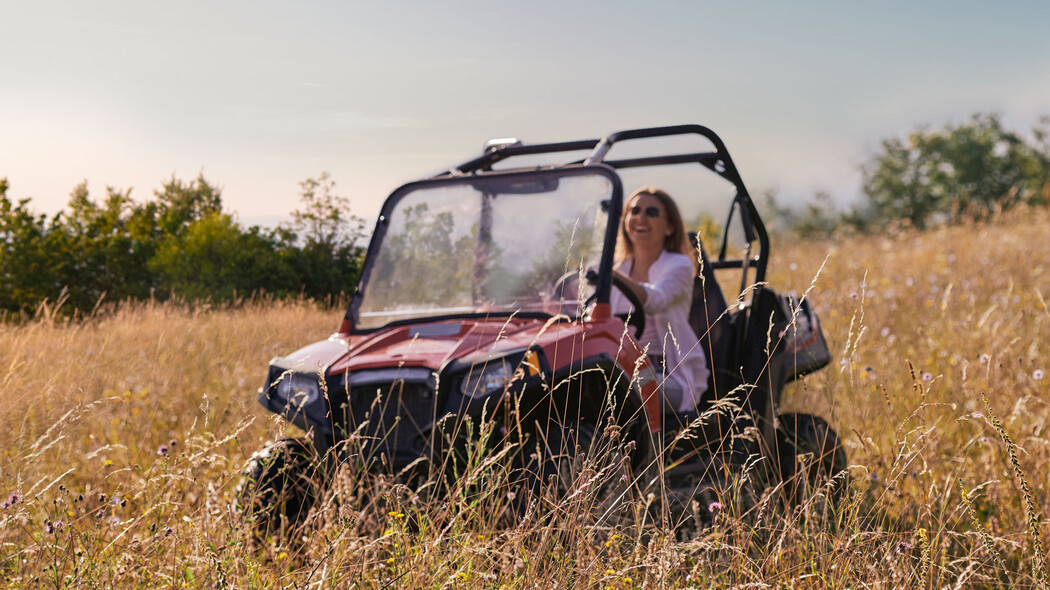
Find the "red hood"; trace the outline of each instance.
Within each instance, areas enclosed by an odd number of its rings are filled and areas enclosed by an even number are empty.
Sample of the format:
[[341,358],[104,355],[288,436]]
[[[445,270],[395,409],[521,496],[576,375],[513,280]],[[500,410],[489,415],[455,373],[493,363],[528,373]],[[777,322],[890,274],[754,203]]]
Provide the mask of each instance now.
[[[500,318],[492,320],[454,320],[395,327],[364,336],[355,336],[347,339],[335,334],[327,340],[312,344],[274,362],[284,368],[299,371],[318,371],[319,367],[326,369],[329,374],[338,374],[345,371],[394,366],[420,366],[438,370],[448,361],[478,354],[487,356],[504,351],[520,350],[537,343],[545,320]],[[555,332],[566,323],[552,325],[549,332]]]

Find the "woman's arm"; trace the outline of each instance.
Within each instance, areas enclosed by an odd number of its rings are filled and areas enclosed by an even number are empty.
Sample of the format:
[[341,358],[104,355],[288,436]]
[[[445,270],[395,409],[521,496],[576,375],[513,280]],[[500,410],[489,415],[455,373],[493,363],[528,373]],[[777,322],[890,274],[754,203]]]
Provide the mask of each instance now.
[[647,308],[648,293],[641,283],[636,282],[628,276],[614,269],[613,275],[623,281],[627,285],[642,304],[643,308]]
[[646,312],[663,312],[672,301],[691,295],[694,281],[695,270],[690,259],[684,255],[673,253],[665,253],[659,264],[650,269],[650,281],[641,283],[633,280],[619,272],[614,271],[619,277],[624,279],[627,284],[635,293],[641,301]]

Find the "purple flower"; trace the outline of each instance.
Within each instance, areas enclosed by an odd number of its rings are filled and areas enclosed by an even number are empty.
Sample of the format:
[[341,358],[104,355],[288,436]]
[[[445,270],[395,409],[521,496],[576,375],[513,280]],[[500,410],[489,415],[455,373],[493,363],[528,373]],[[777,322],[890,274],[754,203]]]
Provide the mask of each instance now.
[[708,512],[713,514],[723,509],[723,505],[718,501],[714,501],[709,504],[707,508]]
[[991,361],[990,360],[991,358],[989,354],[985,353],[984,353],[980,355],[979,359],[981,364],[986,364]]
[[169,450],[169,446],[161,444],[157,450],[157,454],[161,456],[163,456],[167,454]]
[[507,499],[510,501],[514,501],[516,498],[516,493],[510,490],[507,494]]
[[8,501],[11,505],[15,504],[19,501],[20,497],[17,493],[12,493],[9,497]]
[[626,448],[629,450],[634,450],[636,447],[636,441],[632,440],[626,443]]
[[1044,372],[1040,369],[1036,369],[1032,374],[1032,378],[1035,380],[1042,380],[1044,376]]
[[933,377],[932,373],[928,372],[924,372],[922,375],[922,381],[924,382],[928,382],[932,381]]
[[7,510],[11,505],[8,501],[4,501],[0,506],[3,510]]

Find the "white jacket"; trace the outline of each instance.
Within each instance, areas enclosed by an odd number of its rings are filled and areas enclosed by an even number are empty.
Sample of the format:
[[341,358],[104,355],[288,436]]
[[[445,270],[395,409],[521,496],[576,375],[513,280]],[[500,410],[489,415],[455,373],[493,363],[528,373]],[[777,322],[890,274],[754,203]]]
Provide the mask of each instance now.
[[[685,392],[692,392],[691,404],[689,395],[684,395],[679,412],[695,411],[703,393],[706,389],[709,374],[704,353],[689,322],[689,314],[696,271],[690,258],[683,254],[664,250],[649,269],[648,282],[639,283],[648,296],[644,305],[646,327],[639,342],[644,348],[648,344],[648,354],[662,356],[667,373],[666,378],[675,380]],[[614,313],[623,314],[633,309],[626,297],[617,289],[613,287],[610,304]],[[634,260],[628,259],[618,265],[617,270],[629,277]],[[660,376],[661,367],[653,367]]]

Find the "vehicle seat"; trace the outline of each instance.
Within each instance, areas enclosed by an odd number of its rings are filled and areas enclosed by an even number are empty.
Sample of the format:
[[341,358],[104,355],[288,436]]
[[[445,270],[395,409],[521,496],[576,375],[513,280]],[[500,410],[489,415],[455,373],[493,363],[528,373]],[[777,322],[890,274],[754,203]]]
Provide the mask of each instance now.
[[[715,278],[713,269],[706,252],[696,233],[689,232],[690,242],[699,252],[702,263],[698,273],[695,277],[689,321],[699,340],[707,360],[709,370],[713,377],[717,371],[727,368],[729,343],[728,339],[730,316],[726,313],[728,305],[725,297]],[[713,383],[709,381],[708,393],[705,393],[705,400],[713,394]]]

